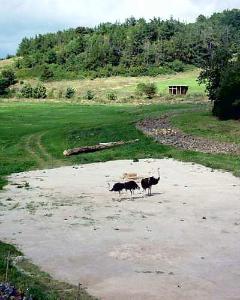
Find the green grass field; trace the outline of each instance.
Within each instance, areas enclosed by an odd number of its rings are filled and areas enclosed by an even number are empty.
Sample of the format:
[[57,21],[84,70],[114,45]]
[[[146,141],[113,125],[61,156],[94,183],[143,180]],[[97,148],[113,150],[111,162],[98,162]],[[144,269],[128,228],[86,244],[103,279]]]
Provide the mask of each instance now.
[[[177,116],[172,117],[171,121],[175,127],[177,127],[181,129],[185,132],[192,135],[205,137],[222,142],[236,143],[240,145],[240,122],[235,120],[222,121],[220,122],[217,118],[213,117],[209,111],[199,112],[183,113]],[[191,126],[189,126],[189,122],[191,119]]]
[[[179,111],[182,109],[198,109],[204,105],[177,104],[167,105],[151,105],[145,106],[117,105],[108,106],[100,105],[56,104],[44,103],[0,103],[0,167],[1,187],[5,182],[4,176],[15,172],[19,172],[36,168],[49,168],[64,165],[78,163],[86,163],[100,161],[129,158],[128,159],[150,157],[173,157],[180,160],[198,162],[214,168],[222,168],[237,173],[240,168],[240,159],[234,156],[222,155],[212,155],[188,151],[182,151],[169,147],[157,144],[135,129],[135,123],[139,120],[149,116],[157,116],[163,113],[171,111]],[[86,154],[69,158],[65,158],[62,154],[63,150],[77,146],[90,145],[101,142],[136,139],[140,139],[139,143],[132,145],[123,146],[96,153]],[[221,134],[228,139],[229,135],[228,131],[221,130]],[[193,121],[191,120],[192,112],[188,119],[194,129]]]

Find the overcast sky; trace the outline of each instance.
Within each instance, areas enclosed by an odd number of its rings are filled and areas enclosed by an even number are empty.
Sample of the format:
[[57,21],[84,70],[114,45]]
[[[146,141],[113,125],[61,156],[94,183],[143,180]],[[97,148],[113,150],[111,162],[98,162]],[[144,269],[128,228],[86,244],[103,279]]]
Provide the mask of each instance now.
[[182,21],[188,22],[193,21],[200,13],[208,16],[217,11],[221,11],[225,9],[240,8],[240,0],[39,0],[0,0],[0,57],[4,57],[7,54],[14,54],[21,39],[26,36],[29,37],[41,33],[52,32],[72,27],[83,26],[93,26],[102,22],[111,21],[109,22],[122,21],[128,17],[133,16],[137,18],[144,17],[147,19],[155,17],[166,19],[172,16]]

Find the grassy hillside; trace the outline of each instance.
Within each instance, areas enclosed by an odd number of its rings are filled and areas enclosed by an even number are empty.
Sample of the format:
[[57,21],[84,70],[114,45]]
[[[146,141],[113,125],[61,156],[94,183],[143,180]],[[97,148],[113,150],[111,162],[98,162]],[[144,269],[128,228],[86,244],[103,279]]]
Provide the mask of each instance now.
[[6,59],[0,60],[0,73],[2,69],[6,68],[11,67],[13,66],[16,59],[17,58],[9,58],[11,59]]
[[[46,86],[49,99],[60,99],[64,98],[66,90],[69,87],[73,88],[76,92],[73,98],[74,101],[86,101],[86,97],[87,91],[91,91],[94,95],[94,99],[89,102],[98,102],[105,103],[109,102],[107,95],[112,92],[116,94],[117,99],[110,102],[144,102],[148,103],[151,102],[174,101],[185,100],[194,102],[206,99],[205,89],[205,85],[198,85],[197,78],[199,74],[199,69],[195,69],[185,72],[168,75],[160,75],[156,77],[150,77],[146,76],[138,77],[123,77],[97,78],[93,80],[88,79],[76,80],[69,80],[53,81],[42,83]],[[139,83],[147,83],[152,82],[156,84],[157,88],[157,94],[152,101],[136,94],[136,88]],[[170,96],[168,92],[168,85],[181,84],[190,86],[187,96]],[[29,83],[33,86],[40,82],[36,79],[30,79],[28,80],[24,80],[24,83]],[[16,87],[21,90],[22,85],[18,84]]]
[[[157,116],[163,113],[171,111],[179,111],[182,109],[198,109],[203,106],[179,104],[169,105],[133,106],[128,105],[114,106],[85,106],[74,104],[51,104],[47,103],[37,104],[29,103],[25,104],[21,103],[0,103],[0,165],[1,187],[4,183],[3,176],[16,172],[37,168],[46,168],[59,166],[68,164],[81,163],[129,158],[129,159],[151,157],[173,157],[180,160],[197,162],[215,168],[221,168],[230,170],[236,173],[240,171],[240,158],[235,156],[202,154],[202,153],[187,151],[181,151],[170,147],[157,144],[135,129],[135,122],[148,116]],[[140,139],[139,143],[132,145],[128,145],[100,152],[82,155],[70,158],[64,158],[62,154],[63,150],[77,146],[90,145],[101,142],[136,139]],[[229,132],[222,131],[223,135],[228,136]],[[192,123],[191,114],[188,121]]]

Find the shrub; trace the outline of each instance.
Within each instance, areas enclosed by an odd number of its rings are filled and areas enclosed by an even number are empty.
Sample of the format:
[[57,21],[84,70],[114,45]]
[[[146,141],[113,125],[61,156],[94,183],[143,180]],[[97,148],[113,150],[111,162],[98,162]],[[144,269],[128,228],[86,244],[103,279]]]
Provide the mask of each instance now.
[[107,95],[108,100],[113,101],[113,100],[117,100],[117,94],[114,92],[109,92]]
[[46,88],[46,87],[40,84],[39,84],[34,88],[33,89],[33,98],[40,99],[45,99],[47,97]]
[[50,70],[48,66],[43,66],[40,77],[40,80],[45,81],[47,81],[53,79],[54,75],[52,71],[53,70]]
[[0,78],[0,95],[3,95],[7,93],[8,92],[8,88],[9,86],[8,81],[4,78]]
[[137,86],[136,90],[138,95],[146,95],[149,99],[153,98],[156,94],[157,92],[157,88],[155,84],[154,83],[150,83],[144,84],[146,83],[139,83]]
[[176,72],[183,72],[184,70],[184,63],[179,60],[174,60],[173,62],[169,63],[169,67]]
[[145,89],[144,91],[147,97],[147,98],[151,99],[152,98],[156,95],[157,89],[156,85],[153,83],[148,83],[150,84],[146,84]]
[[1,77],[6,79],[8,82],[9,86],[15,84],[17,82],[16,77],[16,76],[15,72],[11,69],[6,69],[1,72]]
[[88,100],[91,100],[95,98],[95,94],[92,92],[94,91],[88,90],[85,95],[84,98]]
[[28,83],[24,85],[20,91],[21,96],[25,98],[32,98],[33,96],[33,90],[32,86]]
[[140,96],[142,96],[144,93],[145,88],[146,84],[144,83],[141,83],[137,84],[136,90],[136,94]]
[[143,75],[148,76],[154,77],[160,75],[170,74],[174,73],[172,69],[169,66],[165,65],[163,66],[152,66],[148,67],[148,68]]
[[135,77],[142,76],[144,76],[146,74],[147,70],[147,68],[142,66],[131,66],[131,67],[125,70],[127,75]]
[[65,93],[65,98],[69,98],[68,99],[72,98],[75,94],[75,90],[73,88],[69,87],[68,87]]

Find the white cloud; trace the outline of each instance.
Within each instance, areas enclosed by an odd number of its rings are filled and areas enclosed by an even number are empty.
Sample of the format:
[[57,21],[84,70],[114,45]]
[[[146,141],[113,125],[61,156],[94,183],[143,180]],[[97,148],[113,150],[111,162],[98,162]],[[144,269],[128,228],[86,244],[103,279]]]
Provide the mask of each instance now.
[[[229,8],[236,8],[240,7],[240,0],[227,0],[223,1],[213,0],[123,0],[119,1],[115,0],[43,0],[39,1],[33,0],[0,0],[0,39],[1,43],[0,47],[0,51],[5,53],[7,45],[14,45],[9,48],[9,52],[14,52],[18,42],[25,36],[30,36],[39,33],[49,32],[79,26],[94,26],[101,22],[107,22],[122,21],[126,18],[132,16],[137,18],[142,17],[149,19],[155,16],[165,19],[172,16],[183,21],[192,21],[200,14],[209,15],[214,12]],[[3,46],[3,40],[8,39],[7,43]]]

